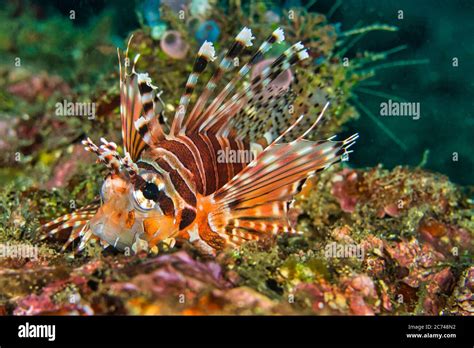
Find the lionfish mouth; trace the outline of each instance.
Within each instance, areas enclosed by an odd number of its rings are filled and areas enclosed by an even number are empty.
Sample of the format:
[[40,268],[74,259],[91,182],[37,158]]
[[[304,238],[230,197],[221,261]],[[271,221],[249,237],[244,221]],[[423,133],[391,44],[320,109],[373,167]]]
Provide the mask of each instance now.
[[95,236],[111,245],[120,251],[124,251],[128,248],[132,247],[138,237],[137,238],[138,233],[134,233],[126,232],[121,231],[120,236],[117,232],[116,229],[112,227],[104,221],[100,221],[95,223],[91,223],[90,228],[94,236]]

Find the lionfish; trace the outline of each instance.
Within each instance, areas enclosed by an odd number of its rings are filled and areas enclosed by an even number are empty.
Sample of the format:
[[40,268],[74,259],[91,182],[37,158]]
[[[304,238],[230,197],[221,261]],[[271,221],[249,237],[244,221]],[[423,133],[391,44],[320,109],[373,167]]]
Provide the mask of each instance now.
[[[201,253],[212,255],[228,246],[235,247],[246,241],[258,240],[281,234],[299,234],[289,221],[288,213],[295,196],[301,189],[307,178],[339,161],[348,154],[358,135],[353,135],[342,141],[333,140],[311,141],[304,138],[315,128],[330,103],[315,90],[305,94],[302,103],[297,103],[298,97],[303,94],[305,82],[295,75],[288,88],[273,89],[272,82],[282,73],[310,56],[300,41],[287,49],[257,76],[245,83],[245,78],[254,64],[258,62],[272,46],[285,41],[283,29],[278,28],[251,54],[249,59],[221,90],[216,89],[224,74],[240,66],[235,61],[250,48],[255,38],[249,28],[244,27],[235,38],[194,103],[192,96],[200,76],[209,64],[216,59],[213,43],[205,41],[200,48],[172,122],[168,126],[160,90],[153,84],[147,73],[137,73],[135,68],[139,55],[134,59],[131,71],[126,48],[124,69],[119,49],[120,95],[120,108],[124,156],[118,153],[116,144],[101,138],[100,147],[87,138],[83,143],[87,151],[95,153],[109,171],[102,186],[100,201],[50,222],[42,227],[48,237],[66,230],[71,233],[63,249],[80,237],[79,252],[92,239],[98,239],[103,247],[112,246],[118,250],[135,252],[157,247],[158,243],[191,242]],[[245,161],[222,161],[222,151],[251,151],[255,155]],[[312,117],[303,117],[304,110],[308,111],[308,104],[319,111]]]

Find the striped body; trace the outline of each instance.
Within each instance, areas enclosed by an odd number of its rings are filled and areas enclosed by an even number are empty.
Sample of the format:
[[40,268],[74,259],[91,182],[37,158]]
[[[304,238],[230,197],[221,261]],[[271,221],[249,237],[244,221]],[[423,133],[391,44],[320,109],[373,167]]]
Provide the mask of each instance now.
[[154,170],[158,173],[166,173],[166,184],[174,194],[166,197],[160,204],[164,213],[174,217],[179,228],[179,235],[193,242],[197,239],[205,247],[221,248],[225,245],[227,236],[220,236],[218,231],[212,229],[207,218],[206,197],[217,191],[244,168],[250,161],[224,161],[218,161],[222,154],[233,152],[233,153],[250,153],[250,146],[242,141],[227,137],[217,136],[211,131],[204,133],[195,132],[182,135],[158,142],[155,148],[145,155],[149,159],[137,163],[139,168]]

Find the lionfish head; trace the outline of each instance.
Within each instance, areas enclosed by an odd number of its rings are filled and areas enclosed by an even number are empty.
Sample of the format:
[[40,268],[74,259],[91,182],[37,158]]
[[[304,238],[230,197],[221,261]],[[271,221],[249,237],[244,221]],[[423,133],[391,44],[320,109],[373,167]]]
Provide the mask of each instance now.
[[134,253],[137,248],[145,248],[167,238],[174,231],[173,223],[164,213],[159,203],[163,198],[167,197],[164,177],[158,171],[140,168],[132,161],[128,152],[122,158],[117,151],[117,145],[102,138],[100,146],[95,145],[89,138],[83,142],[87,151],[95,153],[101,162],[105,164],[110,172],[106,177],[101,189],[101,205],[94,216],[89,221],[88,226],[93,235],[97,237],[102,241],[122,251],[132,248]]

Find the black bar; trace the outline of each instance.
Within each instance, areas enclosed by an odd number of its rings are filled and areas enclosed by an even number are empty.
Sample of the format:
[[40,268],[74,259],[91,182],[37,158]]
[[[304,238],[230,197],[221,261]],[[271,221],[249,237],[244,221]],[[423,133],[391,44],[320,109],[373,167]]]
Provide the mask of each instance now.
[[[243,344],[270,344],[274,342],[287,345],[304,344],[357,345],[406,344],[431,347],[441,345],[473,347],[474,317],[466,317],[320,317],[309,316],[305,317],[261,317],[257,316],[249,317],[218,316],[196,317],[161,316],[148,317],[140,316],[133,317],[129,316],[59,317],[50,317],[0,317],[0,344],[2,348],[18,344],[42,343],[47,344],[97,344],[101,345],[120,344],[155,344],[159,343],[216,345],[228,343]],[[47,338],[18,338],[19,326],[27,323],[36,325],[55,324],[55,340],[50,343]],[[406,334],[455,334],[456,338],[408,338]],[[409,324],[416,328],[409,329]]]

